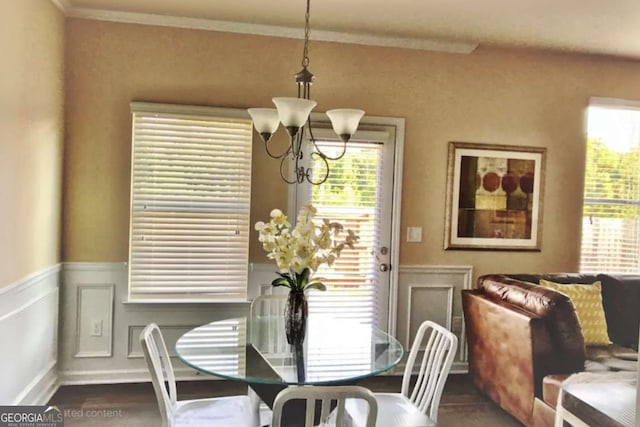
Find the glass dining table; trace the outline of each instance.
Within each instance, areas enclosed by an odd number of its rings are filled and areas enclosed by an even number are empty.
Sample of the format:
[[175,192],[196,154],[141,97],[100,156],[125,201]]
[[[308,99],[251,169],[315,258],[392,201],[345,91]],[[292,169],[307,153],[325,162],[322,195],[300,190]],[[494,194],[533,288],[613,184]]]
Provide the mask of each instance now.
[[305,339],[301,345],[293,346],[287,343],[284,331],[284,319],[283,315],[248,316],[217,321],[189,330],[177,340],[175,348],[178,356],[184,363],[200,372],[227,379],[246,382],[270,408],[278,392],[291,385],[341,385],[354,384],[357,380],[377,375],[391,369],[399,363],[403,356],[403,347],[394,337],[372,325],[349,319],[335,319],[320,315],[310,314]]

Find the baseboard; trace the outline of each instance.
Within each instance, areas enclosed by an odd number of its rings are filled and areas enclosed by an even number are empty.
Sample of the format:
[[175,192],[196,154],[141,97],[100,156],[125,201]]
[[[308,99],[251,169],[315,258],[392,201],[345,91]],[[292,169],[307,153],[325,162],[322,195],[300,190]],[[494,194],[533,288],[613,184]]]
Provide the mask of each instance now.
[[455,374],[468,374],[469,370],[468,366],[468,362],[454,362],[451,368],[450,373]]
[[[468,366],[468,362],[454,361],[452,365],[450,370],[450,374],[468,374],[469,370]],[[402,376],[406,365],[404,360],[403,360],[391,370],[387,372],[388,375],[395,376]],[[420,366],[414,366],[414,375],[419,371]]]
[[57,365],[55,361],[46,370],[39,374],[27,388],[17,398],[13,405],[43,405],[47,403],[59,388],[57,369]]

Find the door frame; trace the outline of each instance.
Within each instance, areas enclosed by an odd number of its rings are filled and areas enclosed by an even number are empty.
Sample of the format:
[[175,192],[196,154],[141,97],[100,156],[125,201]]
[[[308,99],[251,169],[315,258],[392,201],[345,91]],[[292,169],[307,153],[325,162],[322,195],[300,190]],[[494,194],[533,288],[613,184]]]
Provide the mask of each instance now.
[[[360,123],[370,130],[378,130],[389,132],[394,140],[393,191],[391,203],[392,207],[390,253],[389,301],[387,325],[387,332],[396,337],[397,320],[399,261],[399,255],[401,236],[401,214],[403,162],[405,127],[405,118],[364,115]],[[313,112],[311,118],[313,125],[322,127],[331,126],[325,113]],[[296,213],[296,185],[290,185],[288,199],[288,213]]]

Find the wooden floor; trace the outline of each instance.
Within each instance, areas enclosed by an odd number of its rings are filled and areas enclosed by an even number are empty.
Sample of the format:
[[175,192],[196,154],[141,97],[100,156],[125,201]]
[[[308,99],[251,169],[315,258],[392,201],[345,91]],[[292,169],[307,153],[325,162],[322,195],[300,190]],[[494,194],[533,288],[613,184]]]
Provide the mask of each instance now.
[[[65,427],[160,427],[160,418],[153,389],[150,383],[70,386],[61,387],[52,398],[48,404],[62,406],[65,411]],[[438,426],[465,427],[500,427],[521,426],[516,420],[492,402],[478,393],[465,375],[450,375],[441,401]],[[177,384],[179,400],[226,395],[245,394],[247,389],[245,384],[229,381],[191,381]],[[374,391],[385,392],[396,392],[400,390],[401,378],[381,376],[363,380],[359,384]]]

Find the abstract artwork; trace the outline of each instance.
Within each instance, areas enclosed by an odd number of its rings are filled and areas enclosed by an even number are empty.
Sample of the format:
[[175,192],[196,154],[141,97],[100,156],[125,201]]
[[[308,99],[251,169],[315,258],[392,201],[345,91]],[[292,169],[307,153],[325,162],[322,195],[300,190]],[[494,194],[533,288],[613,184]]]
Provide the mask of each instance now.
[[526,147],[458,142],[449,142],[445,236],[444,249],[540,250],[542,200],[546,149],[541,147]]

